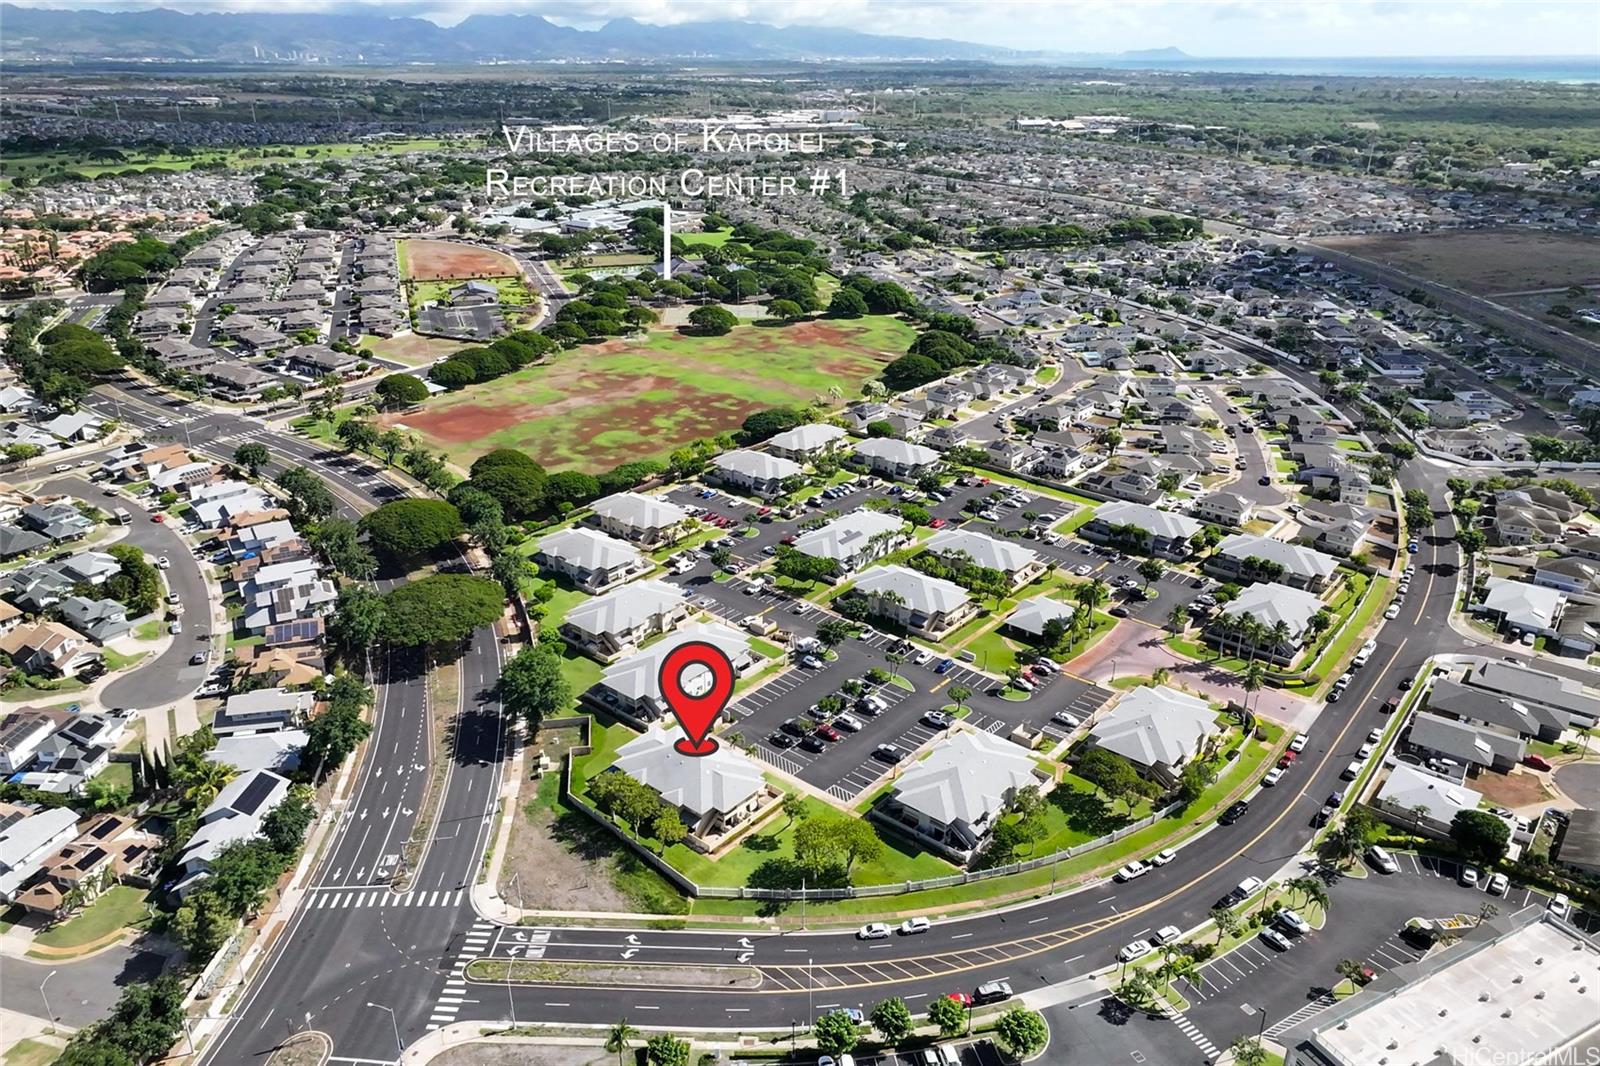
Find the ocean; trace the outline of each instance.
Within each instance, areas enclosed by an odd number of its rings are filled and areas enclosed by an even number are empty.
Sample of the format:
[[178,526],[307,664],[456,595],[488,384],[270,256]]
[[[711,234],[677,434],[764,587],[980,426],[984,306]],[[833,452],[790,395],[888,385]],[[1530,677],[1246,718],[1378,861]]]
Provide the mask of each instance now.
[[1180,72],[1298,75],[1332,77],[1429,77],[1581,83],[1600,82],[1600,56],[1538,57],[1242,57],[1100,60],[1093,64],[1100,68]]

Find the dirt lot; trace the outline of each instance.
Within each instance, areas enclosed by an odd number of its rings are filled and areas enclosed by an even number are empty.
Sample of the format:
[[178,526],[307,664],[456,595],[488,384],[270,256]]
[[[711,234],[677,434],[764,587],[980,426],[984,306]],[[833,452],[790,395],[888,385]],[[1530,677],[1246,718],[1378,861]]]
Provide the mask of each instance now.
[[[546,800],[554,797],[558,788],[559,771],[553,768],[543,782],[525,779],[520,801],[523,807],[512,830],[500,877],[500,893],[513,906],[536,909],[579,911],[630,911],[634,909],[627,897],[615,888],[609,866],[624,851],[616,839],[581,814],[559,815]],[[525,766],[537,766],[540,747],[557,768],[576,733],[569,730],[543,730],[538,743],[525,754]],[[536,788],[540,799],[533,799]]]
[[1401,268],[1478,295],[1560,287],[1600,281],[1600,239],[1521,231],[1464,231],[1428,234],[1318,238],[1318,243]]
[[643,339],[617,340],[560,353],[549,361],[430,401],[423,409],[383,419],[390,425],[397,420],[443,449],[463,468],[479,455],[498,447],[522,448],[549,469],[575,468],[598,473],[627,460],[664,456],[679,445],[737,427],[753,410],[804,403],[828,395],[854,395],[861,382],[903,351],[914,333],[898,319],[870,316],[858,320],[803,323],[781,328],[742,326],[721,337],[690,336],[670,330],[653,330]]
[[1486,772],[1468,782],[1469,786],[1480,792],[1494,804],[1514,810],[1547,802],[1551,797],[1551,793],[1545,789],[1539,777],[1528,773],[1514,773],[1506,774]]
[[445,241],[413,239],[402,242],[401,257],[406,280],[426,281],[501,276],[520,276],[520,270],[510,257],[491,249]]
[[444,338],[428,337],[408,332],[388,338],[363,338],[363,346],[371,348],[374,355],[415,366],[430,364],[436,360],[467,347],[465,343]]

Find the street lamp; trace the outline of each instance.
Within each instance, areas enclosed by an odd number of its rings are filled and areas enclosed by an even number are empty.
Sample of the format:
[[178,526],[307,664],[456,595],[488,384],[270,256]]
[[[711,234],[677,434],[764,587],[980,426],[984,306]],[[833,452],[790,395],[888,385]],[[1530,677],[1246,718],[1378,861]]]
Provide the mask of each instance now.
[[53,969],[41,982],[39,986],[40,995],[45,1007],[47,1018],[50,1022],[53,1031],[56,1019],[50,1007],[45,991],[45,987],[49,979],[55,976],[58,971]]
[[365,1004],[369,1008],[374,1008],[383,1010],[389,1014],[393,1028],[397,1046],[397,1055],[403,1056],[404,1046],[401,1041],[395,1012],[387,1006],[369,1001]]

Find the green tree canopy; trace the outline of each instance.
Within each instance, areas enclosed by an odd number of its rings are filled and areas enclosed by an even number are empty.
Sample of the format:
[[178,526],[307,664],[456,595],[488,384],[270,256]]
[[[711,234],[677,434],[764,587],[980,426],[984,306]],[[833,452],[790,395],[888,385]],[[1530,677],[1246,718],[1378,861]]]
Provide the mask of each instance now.
[[383,637],[391,644],[404,647],[430,645],[445,647],[457,645],[479,627],[490,625],[500,618],[504,608],[503,589],[493,580],[462,574],[434,574],[398,587],[384,597]]
[[408,498],[387,503],[360,518],[359,528],[375,552],[392,560],[406,560],[434,550],[460,536],[464,530],[460,514],[454,506],[443,500]]

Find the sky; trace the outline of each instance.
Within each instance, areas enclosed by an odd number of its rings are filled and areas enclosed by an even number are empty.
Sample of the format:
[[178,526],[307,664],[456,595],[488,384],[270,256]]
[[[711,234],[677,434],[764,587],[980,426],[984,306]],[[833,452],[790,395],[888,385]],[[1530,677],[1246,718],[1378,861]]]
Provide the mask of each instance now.
[[140,0],[14,0],[32,6],[125,10],[157,6],[192,11],[327,12],[411,15],[449,26],[476,12],[539,13],[557,23],[591,29],[610,18],[629,17],[657,25],[740,18],[780,25],[802,24],[847,28],[872,33],[953,39],[1016,49],[1099,53],[1170,47],[1203,57],[1536,56],[1600,55],[1600,3],[1595,0],[1156,0],[166,0],[165,4]]

